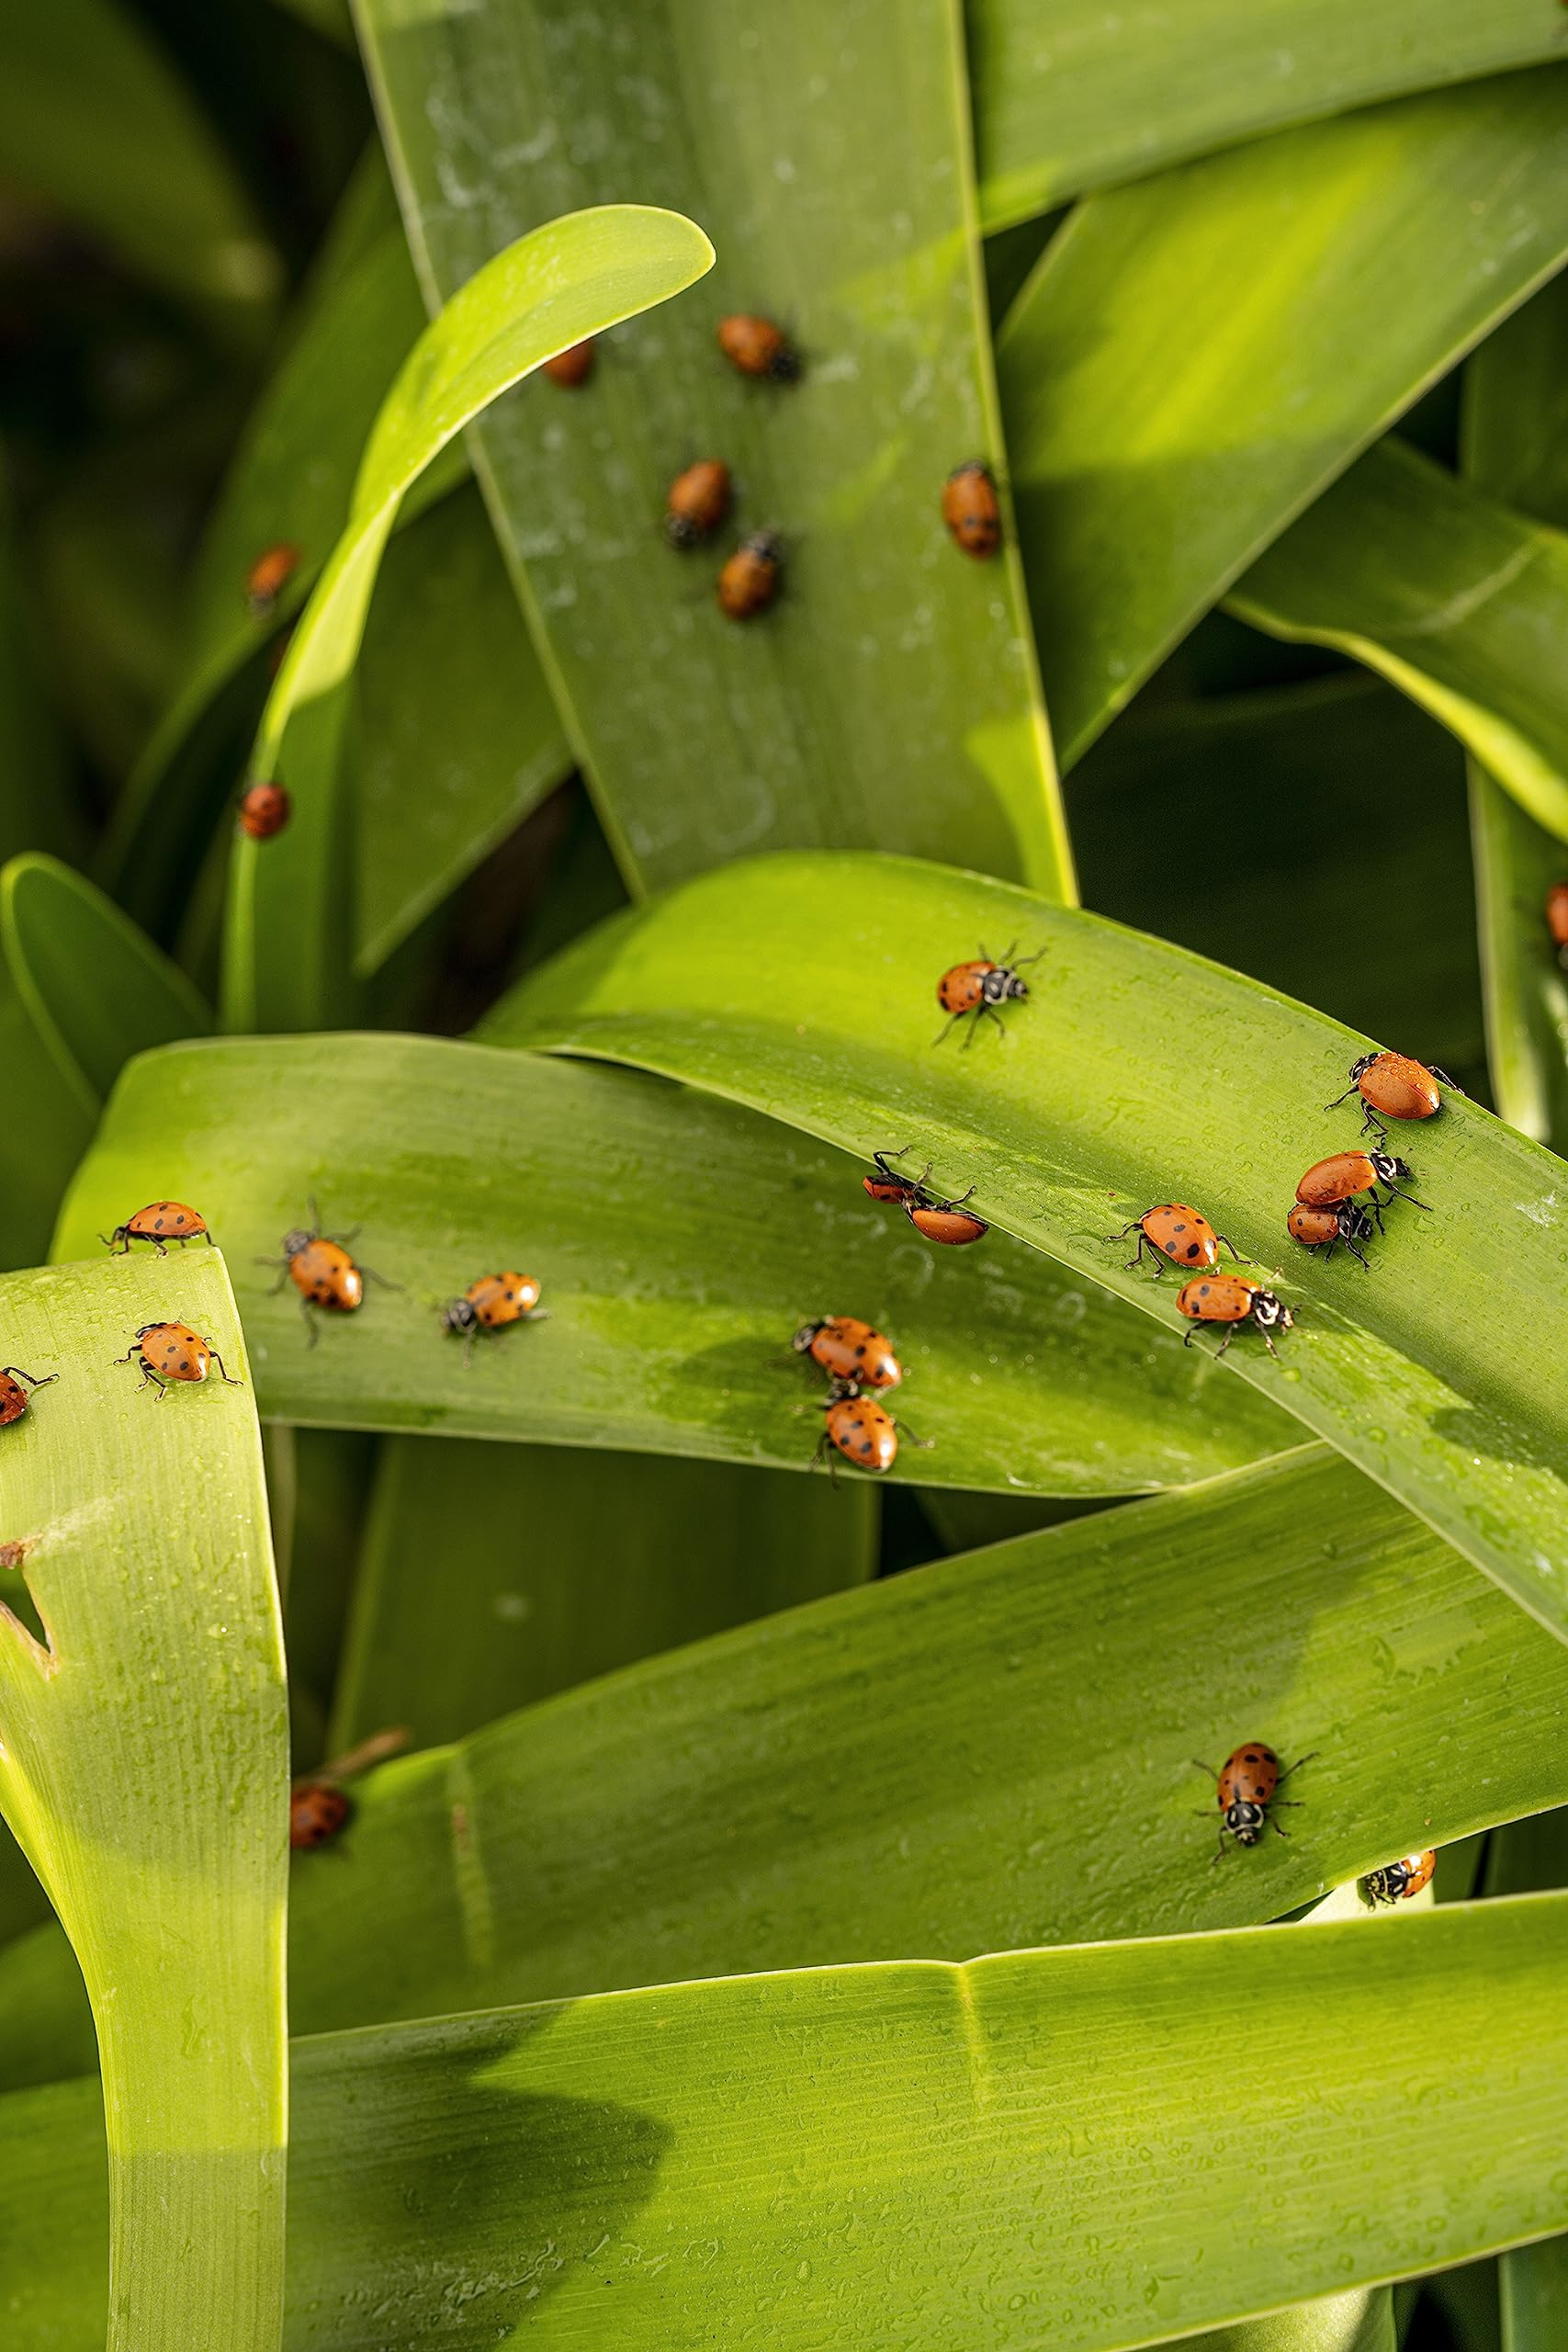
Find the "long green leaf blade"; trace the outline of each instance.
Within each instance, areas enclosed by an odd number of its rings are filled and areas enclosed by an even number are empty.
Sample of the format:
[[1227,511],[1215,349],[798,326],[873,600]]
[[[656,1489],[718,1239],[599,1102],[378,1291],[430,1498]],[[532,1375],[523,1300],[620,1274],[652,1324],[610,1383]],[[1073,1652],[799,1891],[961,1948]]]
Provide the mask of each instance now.
[[997,349],[1015,495],[1049,705],[1064,764],[1069,766],[1164,655],[1275,537],[1383,427],[1568,256],[1568,77],[1545,68],[1314,125],[1086,201],[1057,238],[1010,311]]
[[[980,878],[896,859],[796,855],[755,861],[611,922],[514,992],[486,1025],[491,1037],[634,1062],[744,1102],[863,1154],[895,1130],[976,1187],[977,1210],[1176,1329],[1173,1286],[1129,1271],[1100,1235],[1156,1201],[1190,1200],[1265,1270],[1282,1263],[1283,1222],[1302,1170],[1357,1138],[1353,1109],[1325,1110],[1365,1042],[1316,1014],[1168,946]],[[1278,1363],[1257,1345],[1233,1345],[1225,1364],[1328,1439],[1562,1634],[1568,1634],[1568,1551],[1561,1501],[1568,1443],[1561,1385],[1542,1369],[1568,1348],[1568,1245],[1562,1163],[1450,1093],[1440,1116],[1407,1140],[1429,1216],[1403,1205],[1371,1271],[1295,1253],[1280,1288],[1300,1315]],[[1016,939],[1032,955],[1031,1001],[973,1050],[932,1044],[934,983],[946,963]],[[875,978],[877,1035],[867,1036],[861,993],[841,987],[845,968]]]
[[[407,9],[392,0],[363,0],[359,19],[426,288],[448,295],[510,234],[555,212],[636,190],[722,230],[719,267],[701,296],[602,347],[592,381],[571,395],[548,387],[486,420],[479,437],[488,492],[571,734],[629,882],[649,888],[763,846],[881,844],[965,861],[1070,897],[1072,885],[1015,548],[976,563],[949,543],[940,507],[947,473],[976,457],[1003,470],[974,209],[961,26],[954,0],[807,0],[788,8],[739,12],[727,0],[663,0],[622,20],[527,0]],[[667,485],[699,457],[722,458],[735,478],[735,517],[711,550],[676,555],[660,532]],[[783,535],[783,590],[776,607],[741,628],[715,603],[717,558],[761,528]],[[742,379],[718,355],[715,327],[737,311],[776,315],[800,347],[802,380],[782,387]],[[593,123],[592,137],[540,136],[540,123]],[[482,204],[452,198],[482,181]]]

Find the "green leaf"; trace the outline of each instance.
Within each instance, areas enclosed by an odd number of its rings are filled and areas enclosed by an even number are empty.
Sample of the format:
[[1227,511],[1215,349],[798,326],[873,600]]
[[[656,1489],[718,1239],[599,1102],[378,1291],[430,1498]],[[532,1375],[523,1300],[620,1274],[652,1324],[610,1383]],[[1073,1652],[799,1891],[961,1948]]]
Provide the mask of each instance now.
[[1561,2344],[1562,2312],[1568,2306],[1568,2238],[1557,2236],[1503,2256],[1499,2262],[1501,2320],[1505,2352],[1556,2352]]
[[[1568,1145],[1568,982],[1554,956],[1544,922],[1545,893],[1568,873],[1568,852],[1477,762],[1472,764],[1472,808],[1493,1080],[1498,1106],[1516,1126],[1554,1146]],[[1463,448],[1465,471],[1483,490],[1557,529],[1568,528],[1568,467],[1564,463],[1564,357],[1568,353],[1568,281],[1559,278],[1483,345],[1466,372]],[[1560,664],[1555,645],[1549,655],[1552,675]]]
[[0,175],[102,240],[136,269],[199,309],[220,330],[246,342],[260,341],[270,329],[281,280],[280,259],[263,233],[222,145],[132,10],[111,0],[51,0],[42,8],[27,0],[0,0],[0,39],[6,62],[0,86]]
[[[736,2343],[761,2328],[773,2352],[900,2341],[955,2352],[983,2337],[993,2352],[1109,2352],[1488,2252],[1561,2221],[1568,2061],[1558,1996],[1568,1951],[1568,1896],[1435,1908],[1397,1919],[996,1956],[959,1968],[921,1961],[672,1986],[490,2016],[441,2019],[296,2045],[297,2193],[291,2200],[290,2352],[455,2333],[476,2344],[521,2329],[540,2347]],[[90,2111],[76,2086],[22,2095],[0,2111],[1,2192],[20,2221],[3,2277],[17,2352],[86,2344],[102,2290],[92,2261],[102,2201]],[[1402,2048],[1444,2054],[1425,2073],[1389,2063],[1392,2018]]]
[[511,243],[453,297],[418,341],[378,411],[356,477],[349,520],[331,554],[291,639],[257,733],[251,768],[257,776],[281,776],[297,799],[292,823],[265,846],[240,837],[233,860],[224,992],[229,1026],[314,1026],[345,987],[341,875],[347,815],[337,776],[345,702],[378,564],[404,494],[444,447],[489,403],[555,353],[678,292],[712,266],[712,248],[701,231],[677,214],[640,206],[610,205],[552,221]]
[[341,1752],[389,1724],[406,1726],[419,1747],[455,1739],[502,1714],[634,1661],[868,1579],[875,1569],[877,1496],[865,1482],[840,1495],[826,1480],[656,1456],[615,1457],[572,1449],[394,1439],[381,1455],[328,1746]]
[[0,1453],[0,1526],[24,1551],[23,1570],[44,1642],[8,1611],[0,1621],[0,1809],[49,1891],[79,1956],[96,2018],[109,2127],[114,2288],[109,2352],[181,2352],[218,2333],[239,2352],[265,2352],[279,2339],[283,2266],[285,1790],[287,1758],[283,1666],[254,1410],[247,1385],[139,1393],[134,1366],[114,1362],[141,1325],[170,1317],[212,1336],[235,1380],[246,1383],[243,1340],[220,1254],[203,1249],[175,1261],[102,1262],[9,1276],[0,1285],[7,1349],[28,1373],[49,1377]]
[[1568,255],[1568,78],[1545,69],[1416,98],[1290,132],[1086,201],[1071,217],[1010,312],[997,349],[1019,522],[1052,718],[1064,763],[1070,765],[1168,651],[1291,520],[1376,435]]
[[[292,1422],[419,1430],[695,1455],[807,1469],[818,1441],[822,1385],[789,1351],[793,1332],[809,1315],[859,1311],[890,1331],[904,1354],[910,1421],[936,1445],[897,1464],[921,1482],[1083,1495],[1182,1482],[1274,1449],[1292,1430],[1283,1416],[1221,1385],[1176,1343],[999,1237],[969,1252],[935,1250],[861,1193],[861,1167],[757,1117],[637,1076],[428,1038],[367,1035],[197,1044],[148,1056],[126,1074],[63,1211],[56,1255],[73,1255],[142,1199],[168,1193],[199,1205],[235,1264],[263,1412]],[[364,1260],[403,1289],[371,1287],[364,1309],[310,1335],[299,1294],[273,1274],[282,1235],[307,1217],[313,1193],[333,1232],[360,1222]],[[550,1320],[482,1340],[470,1362],[439,1320],[440,1306],[498,1264],[538,1277]]]
[[394,536],[384,557],[355,675],[359,879],[357,971],[367,977],[569,772],[573,763],[478,492],[469,484]]
[[[544,0],[409,8],[364,0],[358,17],[423,278],[448,293],[522,226],[631,188],[723,229],[719,264],[704,294],[603,346],[590,383],[570,395],[550,385],[487,419],[479,436],[486,484],[567,724],[628,879],[648,888],[766,845],[877,844],[953,857],[1070,896],[1071,880],[1015,549],[988,565],[961,556],[941,522],[942,483],[957,464],[1001,453],[974,210],[959,13],[953,0],[857,0],[852,26],[836,0],[746,13],[721,0],[644,8],[628,23],[580,12],[567,38]],[[721,457],[735,477],[735,516],[711,549],[676,555],[660,528],[668,483],[701,456]],[[783,536],[783,590],[776,607],[740,628],[714,601],[719,557],[760,527]],[[716,349],[716,322],[738,310],[776,316],[799,346],[803,379],[792,387],[747,380]],[[540,122],[593,124],[592,137],[540,136]]]
[[1244,620],[1277,637],[1335,647],[1382,673],[1450,728],[1539,823],[1568,841],[1568,699],[1559,684],[1557,657],[1568,623],[1568,538],[1492,503],[1394,436],[1371,450],[1284,534],[1231,593],[1230,605]]
[[966,11],[975,95],[982,221],[989,233],[1097,187],[1134,179],[1258,134],[1404,95],[1560,56],[1562,29],[1538,0],[1495,0],[1483,11],[1467,0],[1387,0],[1371,12],[1357,0],[1185,0],[1181,7],[1129,12],[1106,9],[1099,0],[1058,0],[1045,19],[1022,0],[971,0]]
[[[492,1038],[636,1063],[742,1102],[863,1155],[890,1136],[914,1141],[942,1183],[975,1181],[976,1211],[1176,1329],[1175,1286],[1127,1270],[1102,1234],[1163,1199],[1190,1200],[1263,1268],[1283,1264],[1285,1217],[1303,1168],[1354,1142],[1360,1124],[1352,1107],[1325,1111],[1365,1041],[1325,1019],[1179,950],[984,879],[899,859],[800,854],[753,861],[613,921],[513,993],[485,1025]],[[1546,1370],[1568,1347],[1568,1241],[1562,1163],[1450,1092],[1439,1117],[1406,1142],[1430,1216],[1397,1202],[1372,1272],[1293,1250],[1280,1288],[1299,1317],[1277,1363],[1249,1334],[1224,1364],[1337,1445],[1560,1633],[1568,1634],[1568,1555],[1561,1498],[1568,1449],[1561,1385]],[[1031,997],[983,1036],[933,1046],[934,983],[946,963],[1015,941],[1032,956]],[[876,1027],[868,1034],[864,988],[845,989],[846,970],[874,989]]]
[[82,831],[57,721],[40,692],[34,616],[12,526],[4,473],[0,464],[0,859],[28,849],[75,850]]

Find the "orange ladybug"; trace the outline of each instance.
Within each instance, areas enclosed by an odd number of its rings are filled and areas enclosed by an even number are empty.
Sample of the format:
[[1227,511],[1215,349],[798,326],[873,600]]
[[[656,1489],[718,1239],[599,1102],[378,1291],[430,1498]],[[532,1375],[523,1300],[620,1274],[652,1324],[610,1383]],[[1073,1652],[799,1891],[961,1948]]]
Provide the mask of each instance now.
[[1226,1836],[1247,1848],[1257,1844],[1267,1824],[1270,1824],[1282,1838],[1288,1834],[1272,1815],[1280,1806],[1293,1809],[1300,1801],[1280,1800],[1276,1792],[1284,1780],[1315,1756],[1317,1750],[1297,1758],[1295,1763],[1281,1770],[1275,1750],[1261,1742],[1247,1742],[1234,1751],[1217,1774],[1200,1759],[1193,1759],[1197,1769],[1213,1778],[1220,1814],[1219,1842],[1213,1864],[1224,1858]]
[[816,1459],[822,1459],[825,1446],[832,1446],[855,1466],[883,1474],[892,1466],[898,1451],[898,1431],[892,1416],[874,1398],[862,1395],[852,1382],[838,1384],[822,1408],[826,1419]]
[[519,1319],[547,1319],[535,1313],[540,1295],[540,1284],[535,1278],[512,1271],[482,1276],[471,1283],[461,1297],[453,1300],[441,1311],[444,1327],[465,1340],[465,1361],[471,1352],[473,1341],[479,1330],[497,1331]]
[[965,553],[980,560],[995,555],[1002,539],[1000,508],[994,480],[985,463],[974,459],[955,469],[948,477],[942,495],[942,518],[956,545]]
[[160,1256],[165,1256],[167,1241],[178,1241],[182,1249],[189,1239],[201,1235],[211,1240],[207,1223],[199,1212],[178,1202],[157,1201],[141,1209],[109,1235],[100,1234],[100,1239],[109,1250],[128,1255],[132,1239],[145,1239],[152,1242]]
[[782,545],[775,533],[764,532],[748,537],[728,559],[720,571],[716,592],[723,612],[732,619],[742,620],[757,616],[774,604],[778,592],[783,555]]
[[679,550],[692,549],[721,526],[730,510],[731,481],[728,466],[716,459],[702,459],[686,468],[671,484],[667,495],[664,532],[669,544]]
[[299,565],[302,551],[291,543],[280,542],[268,547],[253,562],[245,575],[244,593],[247,605],[254,617],[264,618],[271,612]]
[[1363,1883],[1369,1901],[1374,1905],[1391,1905],[1412,1897],[1425,1888],[1433,1877],[1437,1857],[1436,1849],[1426,1849],[1381,1867],[1366,1874]]
[[1194,1328],[1186,1334],[1184,1344],[1190,1344],[1201,1325],[1211,1323],[1229,1326],[1214,1358],[1223,1356],[1241,1325],[1250,1321],[1259,1332],[1271,1355],[1277,1355],[1271,1334],[1274,1329],[1286,1330],[1293,1326],[1293,1314],[1275,1295],[1249,1278],[1217,1274],[1190,1281],[1183,1286],[1176,1301],[1179,1311],[1192,1321]]
[[222,1357],[210,1341],[182,1322],[160,1322],[139,1328],[131,1349],[114,1363],[127,1363],[138,1355],[144,1365],[140,1389],[152,1384],[158,1390],[157,1401],[164,1400],[169,1383],[196,1384],[206,1381],[211,1365],[216,1363],[220,1380],[232,1386],[243,1384],[228,1376]]
[[1397,1053],[1384,1052],[1362,1056],[1350,1069],[1348,1090],[1325,1107],[1333,1109],[1357,1092],[1364,1102],[1363,1128],[1382,1132],[1382,1118],[1416,1122],[1435,1116],[1442,1106],[1439,1081],[1451,1087],[1454,1083],[1446,1074]]
[[28,1389],[53,1384],[60,1375],[35,1376],[17,1365],[0,1366],[0,1427],[10,1425],[22,1419],[27,1412],[29,1401]]
[[800,373],[798,358],[782,330],[770,320],[754,314],[739,313],[723,318],[716,328],[716,339],[723,355],[739,372],[752,378],[782,382],[795,382]]
[[1404,1161],[1382,1150],[1338,1152],[1310,1167],[1300,1179],[1296,1190],[1297,1204],[1314,1208],[1335,1207],[1364,1191],[1372,1193],[1372,1216],[1382,1229],[1382,1208],[1387,1204],[1378,1199],[1375,1188],[1381,1183],[1392,1197],[1403,1198],[1424,1211],[1428,1207],[1401,1187],[1401,1180],[1407,1180],[1411,1172]]
[[299,1292],[310,1345],[315,1345],[318,1332],[310,1312],[311,1307],[344,1313],[355,1312],[363,1304],[365,1281],[367,1277],[393,1289],[399,1287],[369,1268],[359,1265],[351,1256],[347,1245],[356,1237],[358,1227],[338,1241],[322,1236],[315,1201],[310,1203],[313,1222],[311,1229],[293,1228],[282,1238],[282,1258],[257,1260],[260,1264],[280,1266],[283,1270],[272,1290],[274,1296],[291,1279]]
[[1545,911],[1549,933],[1558,951],[1558,961],[1568,970],[1568,882],[1558,882],[1551,886],[1546,896]]
[[338,1835],[352,1816],[353,1802],[344,1791],[321,1781],[307,1780],[295,1784],[289,1794],[289,1849],[303,1849],[323,1845]]
[[1371,1265],[1357,1244],[1373,1238],[1373,1220],[1367,1211],[1353,1202],[1322,1207],[1297,1203],[1289,1212],[1286,1222],[1291,1237],[1310,1250],[1323,1249],[1327,1259],[1341,1243],[1367,1270]]
[[930,1163],[918,1180],[903,1176],[889,1166],[889,1156],[878,1151],[872,1155],[879,1174],[863,1179],[863,1191],[874,1200],[901,1206],[918,1230],[930,1240],[949,1246],[965,1246],[984,1237],[989,1227],[976,1216],[964,1210],[962,1204],[973,1194],[974,1185],[954,1200],[938,1200],[926,1190],[925,1178],[930,1174]]
[[829,1317],[801,1326],[791,1342],[795,1352],[807,1355],[836,1382],[847,1382],[875,1389],[888,1389],[901,1382],[902,1370],[886,1338],[873,1327],[857,1317]]
[[[1014,964],[1015,947],[1010,947],[1000,959],[992,959],[982,944],[979,958],[952,967],[940,978],[936,993],[940,1007],[951,1016],[934,1042],[940,1046],[956,1021],[971,1015],[988,1015],[1002,1026],[998,1007],[1010,999],[1025,999],[1029,992],[1027,986],[1017,974],[1044,956],[1043,948]],[[964,1039],[966,1046],[976,1034],[972,1029]]]
[[250,786],[240,801],[237,813],[240,828],[252,839],[259,842],[273,838],[288,825],[291,815],[291,797],[286,787],[276,781],[259,781]]
[[540,371],[563,389],[577,389],[588,380],[592,372],[595,361],[594,341],[591,337],[572,345],[542,363]]
[[[1221,1241],[1237,1261],[1240,1255],[1226,1237],[1218,1234],[1207,1219],[1191,1207],[1181,1204],[1166,1204],[1152,1207],[1106,1239],[1118,1242],[1135,1230],[1139,1236],[1134,1260],[1125,1262],[1129,1271],[1141,1264],[1145,1248],[1182,1267],[1211,1267],[1216,1263]],[[1155,1279],[1160,1279],[1161,1270],[1156,1263],[1154,1268]]]

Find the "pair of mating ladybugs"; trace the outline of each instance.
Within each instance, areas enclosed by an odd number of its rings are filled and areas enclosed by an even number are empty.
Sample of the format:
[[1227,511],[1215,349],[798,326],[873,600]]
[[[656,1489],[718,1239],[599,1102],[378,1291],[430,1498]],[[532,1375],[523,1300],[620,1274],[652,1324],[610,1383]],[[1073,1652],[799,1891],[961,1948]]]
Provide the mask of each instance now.
[[[821,1408],[826,1418],[816,1458],[823,1460],[829,1445],[857,1467],[880,1474],[891,1468],[899,1448],[899,1425],[878,1397],[902,1382],[902,1369],[887,1339],[872,1326],[853,1317],[826,1317],[799,1327],[792,1342],[795,1352],[807,1357],[829,1376],[829,1394]],[[931,1442],[905,1432],[913,1445],[929,1446]]]
[[[1233,1752],[1217,1773],[1201,1759],[1193,1759],[1196,1768],[1213,1779],[1219,1813],[1219,1841],[1211,1867],[1224,1859],[1227,1836],[1239,1847],[1256,1846],[1269,1825],[1282,1838],[1288,1834],[1275,1816],[1279,1809],[1294,1806],[1301,1801],[1280,1799],[1278,1790],[1290,1775],[1312,1760],[1317,1752],[1312,1751],[1283,1769],[1275,1751],[1261,1741],[1248,1741]],[[1373,1870],[1361,1881],[1372,1906],[1390,1905],[1416,1895],[1432,1879],[1436,1862],[1436,1849],[1427,1849]],[[1206,1808],[1201,1817],[1213,1817]]]

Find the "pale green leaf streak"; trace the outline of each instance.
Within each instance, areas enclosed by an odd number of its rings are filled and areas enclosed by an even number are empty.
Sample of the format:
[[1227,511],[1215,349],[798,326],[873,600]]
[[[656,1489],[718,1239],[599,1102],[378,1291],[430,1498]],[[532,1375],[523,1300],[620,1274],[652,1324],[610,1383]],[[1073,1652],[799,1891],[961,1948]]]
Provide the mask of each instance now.
[[1230,606],[1241,618],[1276,637],[1332,646],[1380,672],[1450,728],[1540,825],[1568,842],[1568,697],[1562,680],[1561,650],[1568,630],[1568,538],[1490,501],[1394,436],[1372,448],[1285,533],[1231,592]]
[[[626,21],[587,11],[564,24],[548,0],[408,7],[399,0],[364,0],[358,17],[426,290],[449,293],[523,226],[633,189],[722,230],[718,266],[701,296],[604,343],[590,382],[570,394],[549,384],[486,420],[477,440],[481,475],[566,723],[629,883],[650,888],[764,846],[886,844],[1021,877],[1058,897],[1073,888],[1016,548],[976,562],[951,544],[940,511],[946,475],[967,459],[1002,460],[974,199],[960,14],[954,0],[799,0],[788,8],[738,10],[729,0],[660,0]],[[734,476],[734,514],[709,547],[677,555],[661,537],[668,484],[700,457],[722,458]],[[717,567],[741,537],[764,528],[782,536],[782,594],[766,614],[737,626],[716,605]],[[777,318],[799,347],[801,380],[783,386],[737,375],[716,347],[716,325],[736,311]]]
[[1168,650],[1294,516],[1405,407],[1568,256],[1568,76],[1542,68],[1312,125],[1086,201],[1055,241],[1010,312],[997,348],[1015,498],[1049,706],[1064,764],[1070,764]]
[[[824,1381],[789,1350],[798,1325],[823,1313],[862,1314],[892,1335],[907,1372],[897,1408],[932,1451],[906,1449],[893,1475],[935,1483],[1082,1496],[1184,1482],[1288,1443],[1289,1419],[1213,1375],[1176,1341],[999,1236],[967,1252],[935,1250],[862,1193],[859,1165],[764,1119],[636,1075],[423,1037],[351,1035],[195,1044],[143,1057],[123,1080],[63,1211],[56,1254],[80,1253],[143,1199],[167,1194],[200,1206],[235,1267],[264,1414],[290,1421],[558,1442],[808,1468],[820,1432]],[[332,1233],[362,1225],[355,1253],[400,1290],[371,1284],[357,1314],[326,1317],[312,1347],[299,1294],[272,1272],[286,1231],[307,1221],[313,1194]],[[479,1339],[468,1362],[439,1309],[483,1272],[511,1266],[540,1279],[549,1319]]]
[[1545,0],[1385,0],[1371,10],[1359,0],[1162,0],[1133,9],[1106,7],[1101,0],[1059,0],[1045,13],[1021,0],[972,0],[967,11],[983,222],[987,232],[1029,218],[1097,187],[1131,180],[1268,131],[1429,88],[1560,57],[1563,32]]
[[676,293],[712,266],[712,249],[702,232],[678,215],[639,206],[607,206],[555,221],[516,240],[458,291],[420,338],[380,407],[359,466],[347,525],[330,554],[292,638],[258,729],[252,766],[257,775],[280,775],[297,798],[293,821],[264,846],[240,837],[232,867],[224,991],[229,1026],[310,1027],[346,992],[345,963],[353,929],[344,912],[351,825],[338,775],[346,695],[381,554],[404,494],[446,445],[489,403],[554,353]]
[[[0,1282],[7,1357],[56,1384],[38,1389],[0,1451],[0,1538],[24,1546],[23,1573],[48,1641],[42,1645],[8,1610],[0,1620],[0,1809],[46,1885],[74,1945],[92,1998],[102,2059],[113,2199],[111,2352],[187,2352],[219,2328],[234,2352],[266,2352],[278,2342],[282,2295],[285,2086],[286,1720],[281,1636],[274,1591],[257,1428],[238,1317],[220,1255],[203,1248],[175,1262],[141,1261],[30,1272]],[[214,1341],[237,1382],[139,1392],[136,1365],[116,1363],[141,1324],[186,1320]]]
[[[1555,2230],[1566,2216],[1568,1896],[1438,1906],[1407,1917],[999,1955],[958,1967],[917,1961],[672,1986],[298,2043],[296,2193],[291,2201],[289,2352],[444,2337],[475,2348],[517,2330],[547,2352],[732,2344],[762,2331],[772,2352],[820,2352],[824,2344],[917,2342],[931,2352],[1112,2352],[1473,2256]],[[101,2158],[80,2088],[21,2093],[0,2111],[4,2201],[23,2218],[2,2274],[16,2352],[86,2345],[102,2289],[94,2268]],[[1444,2053],[1440,2068],[1390,2064],[1392,2018],[1401,2048]]]
[[[1568,1354],[1568,1169],[1450,1091],[1438,1118],[1400,1137],[1430,1214],[1396,1202],[1371,1272],[1343,1257],[1323,1264],[1286,1240],[1283,1223],[1303,1170],[1358,1139],[1357,1109],[1325,1110],[1367,1041],[1299,1005],[1171,947],[979,877],[892,858],[794,854],[750,862],[611,922],[514,991],[485,1025],[493,1038],[636,1063],[743,1102],[863,1155],[891,1135],[916,1140],[942,1181],[975,1181],[976,1210],[1177,1330],[1174,1286],[1126,1270],[1102,1234],[1156,1201],[1189,1201],[1264,1270],[1299,1316],[1276,1363],[1253,1333],[1231,1346],[1224,1367],[1264,1391],[1398,1496],[1556,1630],[1568,1635],[1568,1419],[1553,1365]],[[935,1045],[934,983],[946,963],[1015,942],[1032,956],[1029,999],[970,1042]]]

